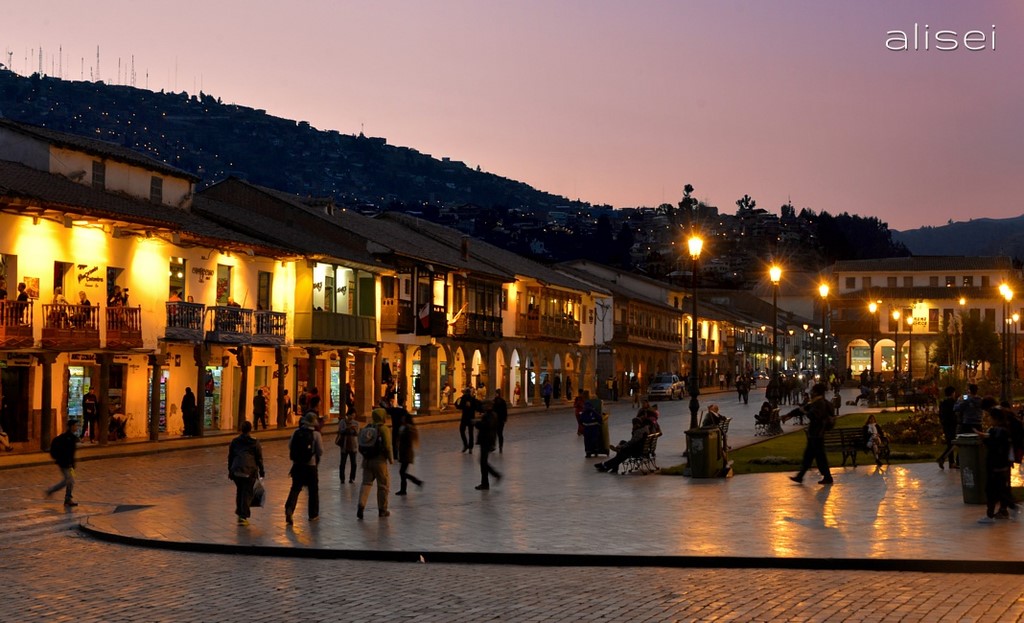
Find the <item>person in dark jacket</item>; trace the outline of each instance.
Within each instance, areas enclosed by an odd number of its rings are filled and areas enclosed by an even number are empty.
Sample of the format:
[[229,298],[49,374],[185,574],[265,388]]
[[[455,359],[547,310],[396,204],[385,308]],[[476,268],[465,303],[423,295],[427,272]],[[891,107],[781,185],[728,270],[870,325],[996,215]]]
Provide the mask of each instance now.
[[400,467],[399,473],[400,477],[400,489],[395,494],[401,496],[407,495],[407,482],[411,481],[418,487],[422,487],[423,481],[408,472],[408,466],[414,462],[416,445],[418,445],[418,432],[414,424],[412,415],[403,410],[396,433],[397,441],[395,445],[397,449],[397,456]]
[[303,415],[300,425],[292,435],[289,442],[289,452],[290,458],[294,447],[301,447],[300,438],[304,439],[311,435],[312,439],[312,454],[308,460],[300,461],[293,459],[290,474],[292,481],[288,496],[285,505],[285,520],[288,525],[293,525],[293,514],[296,507],[298,498],[303,488],[307,488],[308,498],[308,517],[311,522],[319,519],[318,465],[323,454],[323,446],[321,433],[316,429],[318,421],[316,412],[310,411]]
[[262,389],[258,389],[253,401],[253,417],[254,429],[258,431],[261,421],[264,430],[267,430],[267,402]]
[[472,453],[474,441],[474,421],[477,413],[482,410],[481,404],[472,394],[472,389],[467,387],[463,391],[462,396],[456,401],[455,407],[461,410],[461,415],[459,429],[460,435],[463,445],[463,453]]
[[616,455],[612,458],[594,465],[598,471],[617,474],[619,465],[629,458],[639,456],[642,452],[644,444],[651,433],[648,423],[638,416],[632,419],[632,428],[631,437],[628,441],[624,441],[612,448],[616,451]]
[[959,458],[954,444],[957,433],[957,416],[954,410],[956,402],[954,396],[956,389],[952,386],[947,386],[944,390],[944,399],[939,403],[938,410],[939,420],[942,427],[946,444],[946,448],[937,460],[940,469],[944,469],[945,460],[948,456],[950,468],[954,469],[959,467]]
[[[816,383],[811,390],[811,398],[807,405],[801,408],[808,418],[807,441],[800,471],[789,479],[797,483],[802,483],[803,477],[814,461],[822,477],[818,484],[825,485],[830,485],[834,482],[828,463],[825,447],[825,433],[831,426],[833,422],[833,416],[832,406],[825,397],[827,385],[823,383]],[[794,417],[792,412],[785,417]]]
[[191,436],[198,435],[197,406],[195,395],[190,387],[187,387],[181,402],[181,408],[183,423],[183,436]]
[[50,452],[51,456],[62,473],[63,480],[46,490],[46,497],[48,498],[62,487],[65,491],[64,507],[74,507],[79,505],[73,499],[73,493],[75,474],[75,457],[78,441],[77,430],[78,424],[77,420],[68,420],[65,432],[55,437],[51,443]]
[[[986,448],[986,482],[985,489],[987,509],[986,516],[980,519],[978,523],[994,523],[996,518],[1009,518],[1009,509],[1017,510],[1017,506],[1011,493],[1009,475],[1011,468],[1010,453],[1012,446],[1005,412],[997,407],[988,411],[991,427],[984,431],[979,428],[975,429]],[[995,511],[998,503],[999,510]]]
[[504,430],[508,417],[508,407],[507,402],[503,399],[501,389],[496,389],[495,396],[493,400],[494,411],[497,417],[497,424],[496,433],[499,454],[503,452],[504,436]]
[[249,421],[244,421],[241,426],[239,435],[230,442],[228,456],[228,477],[235,483],[236,489],[235,514],[238,516],[238,525],[248,525],[248,520],[251,514],[250,506],[257,477],[261,478],[265,477],[265,473],[261,446],[258,440],[251,437],[252,425]]
[[502,476],[499,472],[489,465],[488,457],[495,447],[498,423],[496,414],[493,410],[493,401],[485,401],[482,406],[483,412],[479,420],[475,425],[478,430],[477,443],[480,447],[480,458],[481,484],[475,487],[478,490],[489,490],[489,476],[493,476],[499,481]]

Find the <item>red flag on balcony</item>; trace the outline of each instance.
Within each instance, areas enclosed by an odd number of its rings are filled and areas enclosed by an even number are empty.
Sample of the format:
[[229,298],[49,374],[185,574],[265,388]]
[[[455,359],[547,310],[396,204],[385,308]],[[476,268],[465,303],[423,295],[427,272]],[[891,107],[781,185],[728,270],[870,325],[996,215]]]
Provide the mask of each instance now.
[[430,303],[425,303],[421,309],[418,314],[419,321],[424,329],[429,328],[430,324],[430,310],[431,306]]

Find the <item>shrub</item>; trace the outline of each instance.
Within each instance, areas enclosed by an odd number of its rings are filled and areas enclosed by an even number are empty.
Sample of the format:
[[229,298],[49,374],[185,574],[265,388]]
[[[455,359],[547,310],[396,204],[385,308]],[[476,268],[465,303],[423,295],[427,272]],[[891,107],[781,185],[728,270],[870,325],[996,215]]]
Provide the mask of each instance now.
[[929,445],[941,443],[944,438],[941,426],[936,415],[919,412],[915,412],[882,426],[891,443],[902,444]]

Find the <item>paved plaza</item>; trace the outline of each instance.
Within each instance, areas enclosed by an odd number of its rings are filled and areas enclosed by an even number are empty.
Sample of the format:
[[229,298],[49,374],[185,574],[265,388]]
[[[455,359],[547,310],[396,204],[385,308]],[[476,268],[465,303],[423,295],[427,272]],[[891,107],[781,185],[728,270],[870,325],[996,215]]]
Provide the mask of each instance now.
[[[255,510],[250,526],[237,527],[233,514],[233,486],[226,477],[226,438],[210,447],[81,461],[76,495],[81,505],[69,513],[40,493],[59,476],[51,464],[0,469],[1,567],[8,591],[0,606],[0,621],[45,620],[291,620],[553,621],[664,620],[1018,620],[1024,613],[1024,586],[1013,573],[1023,571],[1022,523],[976,524],[984,508],[962,504],[958,475],[931,464],[835,469],[835,486],[795,485],[782,473],[703,480],[657,475],[611,475],[598,473],[584,455],[569,408],[511,415],[504,454],[493,454],[493,465],[506,476],[485,493],[473,489],[479,478],[477,455],[462,455],[456,427],[451,423],[422,426],[420,450],[411,471],[427,483],[397,498],[397,467],[392,469],[391,517],[378,519],[373,495],[364,521],[355,519],[357,485],[337,481],[338,450],[331,442],[320,470],[321,520],[309,523],[302,495],[293,528],[285,525],[282,507],[289,482],[286,441],[273,430],[264,441],[269,507]],[[662,467],[682,462],[687,402],[661,402],[663,437],[657,456]],[[753,442],[753,405],[737,406],[734,394],[702,396],[702,405],[718,402],[732,420],[731,445]],[[613,439],[626,437],[632,410],[625,401],[610,406]],[[4,457],[7,462],[33,463],[29,457]],[[123,446],[101,451],[120,455],[130,448]],[[73,530],[81,521],[89,533]]]

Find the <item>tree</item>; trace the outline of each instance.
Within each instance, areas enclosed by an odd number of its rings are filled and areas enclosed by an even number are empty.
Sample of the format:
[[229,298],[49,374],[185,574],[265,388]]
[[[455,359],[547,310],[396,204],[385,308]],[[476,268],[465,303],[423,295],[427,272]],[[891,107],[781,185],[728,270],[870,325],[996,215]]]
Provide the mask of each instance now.
[[1001,340],[993,325],[979,317],[968,314],[962,314],[955,316],[951,316],[941,322],[936,345],[931,362],[937,365],[949,365],[959,370],[964,363],[975,365],[982,363],[991,363],[997,356],[1001,361]]
[[738,208],[737,214],[740,215],[751,212],[756,206],[756,200],[753,200],[749,195],[745,194],[743,197],[736,201]]

